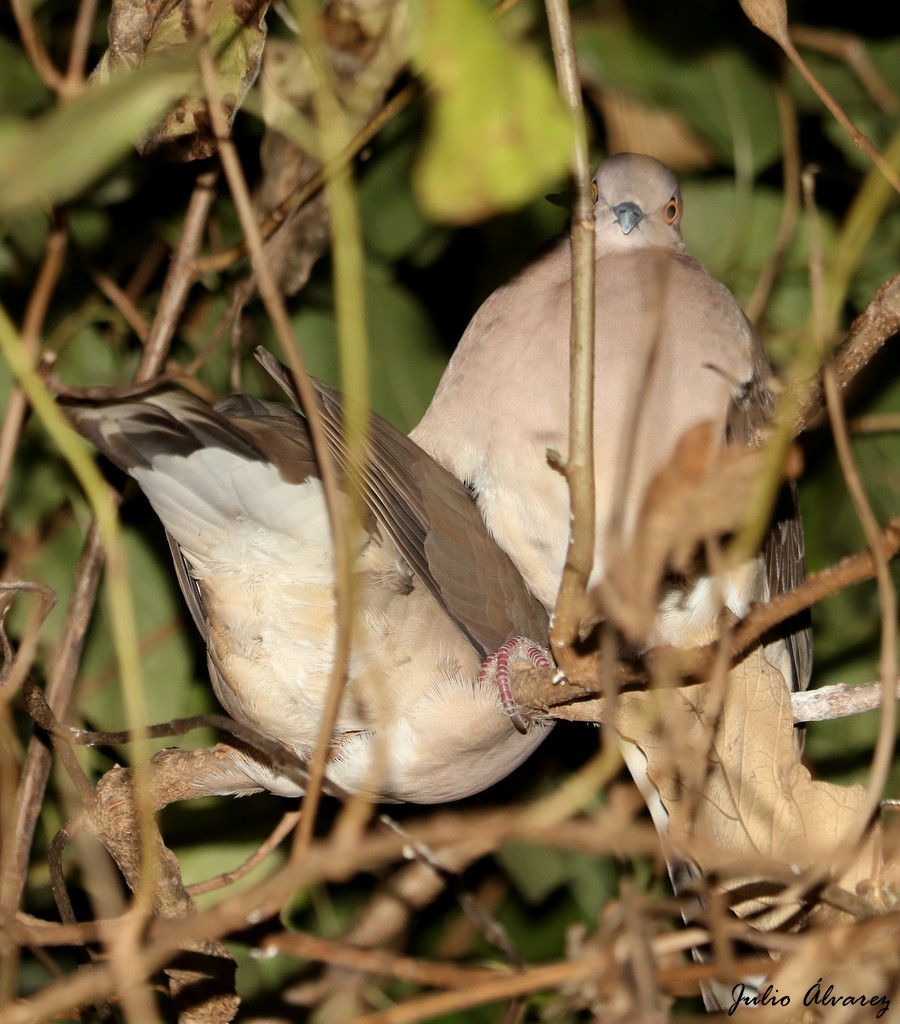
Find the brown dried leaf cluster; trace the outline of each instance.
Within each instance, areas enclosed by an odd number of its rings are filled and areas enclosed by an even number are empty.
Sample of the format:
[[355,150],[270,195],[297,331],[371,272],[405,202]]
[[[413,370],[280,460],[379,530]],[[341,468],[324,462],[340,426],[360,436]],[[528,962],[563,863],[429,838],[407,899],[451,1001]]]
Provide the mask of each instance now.
[[[182,0],[113,0],[108,23],[109,46],[95,74],[102,83],[120,71],[133,70],[148,63],[196,51],[198,40],[208,37],[215,51],[229,127],[259,73],[266,39],[265,17],[268,4],[259,0],[205,0],[200,4]],[[165,117],[136,140],[136,146],[143,155],[160,154],[170,160],[189,161],[207,158],[216,152],[217,143],[211,126],[206,98],[198,92],[191,91],[175,104]]]
[[[320,190],[302,205],[292,201],[322,170],[326,157],[315,144],[316,94],[318,87],[314,71],[295,41],[272,39],[267,44],[260,84],[266,128],[260,151],[263,174],[255,196],[255,206],[262,219],[273,218],[280,227],[266,239],[265,250],[271,268],[284,294],[293,295],[305,285],[315,262],[325,253],[331,239],[326,199]],[[332,0],[326,6],[322,29],[327,44],[336,93],[342,102],[350,133],[356,134],[380,108],[405,59],[406,0],[369,4]]]

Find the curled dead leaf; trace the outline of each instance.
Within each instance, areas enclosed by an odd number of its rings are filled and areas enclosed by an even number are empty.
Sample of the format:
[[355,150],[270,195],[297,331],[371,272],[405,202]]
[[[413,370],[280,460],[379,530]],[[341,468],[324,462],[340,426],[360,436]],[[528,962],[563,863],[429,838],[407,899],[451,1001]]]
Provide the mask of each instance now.
[[[744,524],[757,478],[765,469],[765,452],[736,445],[717,450],[715,427],[704,422],[684,434],[670,460],[657,473],[648,488],[629,542],[614,554],[605,578],[595,590],[601,609],[632,643],[643,646],[648,640],[658,610],[660,584],[667,572],[686,574],[705,541],[734,533]],[[791,452],[782,473],[790,480],[800,472],[797,452]]]
[[[265,43],[268,0],[215,0],[206,6],[204,27],[195,24],[191,0],[113,0],[108,23],[109,46],[93,76],[102,82],[120,70],[133,70],[145,64],[197,46],[205,34],[214,53],[229,127],[259,72]],[[205,99],[195,82],[185,81],[185,94],[164,117],[134,142],[141,155],[157,153],[169,159],[186,162],[211,156],[216,147]]]
[[740,0],[741,7],[752,24],[783,46],[790,45],[786,5],[783,0]]

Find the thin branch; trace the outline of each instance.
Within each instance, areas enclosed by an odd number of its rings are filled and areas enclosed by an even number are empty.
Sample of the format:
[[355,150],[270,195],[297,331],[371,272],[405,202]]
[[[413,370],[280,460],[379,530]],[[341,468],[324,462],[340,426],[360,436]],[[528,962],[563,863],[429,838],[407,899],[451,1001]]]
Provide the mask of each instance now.
[[125,291],[106,273],[88,263],[87,269],[92,279],[100,291],[118,311],[142,344],[146,345],[149,332],[149,327],[143,315]]
[[[8,701],[18,690],[30,669],[37,650],[40,628],[56,604],[57,595],[51,587],[35,581],[8,580],[0,582],[0,641],[3,663],[0,669],[0,695]],[[35,593],[39,599],[38,608],[27,624],[18,645],[14,656],[3,628],[3,619],[14,595],[20,593]]]
[[246,876],[267,858],[287,835],[294,829],[302,814],[302,810],[293,810],[285,813],[275,828],[254,853],[236,868],[200,883],[187,886],[187,894],[192,897],[226,887]]
[[384,975],[413,983],[435,987],[458,989],[512,975],[508,968],[502,967],[490,969],[461,967],[451,964],[402,956],[384,949],[365,949],[303,933],[279,933],[267,936],[258,943],[260,952],[267,955],[273,954],[303,958],[366,973]]
[[[842,392],[888,340],[900,333],[900,273],[885,282],[853,323],[845,341],[835,353],[832,360],[837,386]],[[826,406],[821,373],[810,380],[793,385],[799,391],[799,408],[794,427],[794,436],[798,436],[818,418]]]
[[[835,684],[813,690],[791,694],[794,723],[799,724],[839,719],[878,709],[882,706],[884,691],[883,684],[879,681],[862,684]],[[896,694],[900,698],[900,679],[896,683]]]
[[794,43],[844,61],[857,77],[872,99],[885,113],[894,114],[900,109],[900,99],[893,91],[869,58],[865,41],[860,37],[851,33],[831,31],[819,27],[795,25],[791,27],[790,33]]
[[217,171],[208,171],[198,175],[185,215],[181,237],[171,262],[145,346],[141,362],[135,376],[136,382],[143,383],[158,375],[162,369],[172,341],[177,323],[180,318],[195,280],[191,270],[192,263],[199,249],[216,193]]
[[850,420],[849,427],[852,432],[860,434],[891,433],[900,431],[900,413],[889,413],[860,415]]
[[[22,339],[28,359],[33,363],[37,360],[40,344],[40,339],[49,306],[63,266],[68,239],[68,231],[64,225],[56,224],[47,236],[42,264],[30,296],[22,325]],[[0,514],[5,504],[5,497],[28,403],[21,386],[15,385],[9,397],[0,438]]]
[[84,87],[87,58],[95,22],[98,0],[80,0],[78,12],[72,34],[67,70],[63,86],[65,95],[69,97],[76,95]]
[[749,320],[757,327],[764,312],[796,228],[801,203],[800,186],[801,162],[799,148],[799,127],[795,103],[785,83],[781,80],[773,88],[778,111],[780,136],[783,156],[782,165],[783,197],[781,215],[770,255],[744,310]]
[[[783,593],[765,604],[753,609],[734,629],[731,644],[732,657],[744,652],[765,633],[799,613],[851,586],[873,577],[876,572],[876,562],[870,550],[846,557],[834,565],[809,575],[797,588]],[[900,550],[900,516],[891,520],[880,530],[877,549],[885,559],[892,559]]]
[[492,1003],[584,982],[591,978],[592,984],[598,984],[612,971],[618,970],[620,966],[613,961],[613,942],[610,940],[610,949],[604,950],[594,947],[580,959],[532,967],[518,974],[475,983],[463,990],[448,991],[416,997],[385,1010],[356,1017],[352,1024],[410,1024]]
[[[867,495],[853,452],[836,372],[832,364],[825,360],[822,373],[826,404],[838,459],[847,489],[873,558],[881,613],[881,645],[879,671],[882,688],[882,701],[878,735],[867,788],[867,809],[860,817],[858,841],[876,810],[888,778],[896,739],[897,705],[895,687],[897,672],[897,598],[887,558],[881,547],[881,532]],[[827,340],[824,332],[827,323],[826,298],[824,290],[824,269],[821,262],[820,228],[814,195],[813,176],[804,175],[804,190],[810,229],[810,272],[812,291],[814,337],[824,358]]]
[[785,0],[740,0],[741,5],[749,20],[777,43],[794,66],[835,119],[858,147],[865,153],[895,190],[900,192],[900,178],[892,165],[873,145],[866,135],[862,133],[813,73],[797,50],[790,33]]
[[[337,167],[326,180],[331,230],[333,271],[341,382],[344,393],[343,422],[346,450],[344,489],[357,515],[362,506],[367,449],[370,381],[364,264],[360,221],[354,194],[350,163]],[[337,492],[325,492],[333,528],[336,613],[335,655],[313,756],[309,766],[309,783],[304,794],[304,816],[296,833],[292,860],[301,860],[311,841],[332,738],[348,673],[352,632],[356,614],[353,567],[344,505],[337,502]],[[349,125],[330,58],[320,5],[312,0],[295,3],[306,55],[312,70],[315,121],[319,144],[326,158],[347,148]],[[370,803],[360,799],[351,806],[350,822],[360,831],[370,814]]]
[[[115,732],[95,732],[67,726],[55,716],[39,687],[32,683],[27,683],[24,692],[26,709],[33,719],[45,732],[67,744],[82,746],[117,745],[182,735],[200,728],[212,728],[232,736],[264,756],[274,768],[302,787],[308,783],[305,763],[287,747],[251,726],[220,714],[206,714],[177,719],[156,725]],[[329,793],[340,796],[342,792],[330,784]],[[210,750],[231,749],[220,744]]]
[[573,123],[572,172],[574,180],[574,198],[571,232],[572,264],[572,317],[570,347],[570,375],[569,449],[564,468],[570,495],[572,526],[565,567],[552,621],[550,640],[555,659],[563,671],[575,670],[577,662],[571,647],[578,635],[583,597],[594,560],[596,519],[593,441],[594,435],[594,353],[595,307],[594,215],[587,136],[568,0],[546,0],[546,9],[559,87]]
[[53,92],[60,93],[64,90],[65,79],[52,62],[37,29],[33,16],[31,3],[27,0],[10,0],[12,10],[24,48],[34,68],[44,85]]
[[230,139],[214,57],[207,42],[200,51],[200,68],[211,120],[218,142],[218,153],[245,237],[262,300],[292,374],[305,411],[325,497],[333,547],[337,634],[332,674],[315,753],[309,768],[309,780],[304,801],[307,811],[300,826],[311,828],[324,777],[324,767],[349,661],[352,583],[349,544],[346,524],[342,514],[341,490],[335,463],[322,427],[317,394],[312,387],[306,367],[294,340],[284,301],[268,263],[256,221],[249,191],[236,150]]
[[[608,699],[602,696],[580,694],[573,696],[571,692],[553,684],[551,673],[546,670],[524,666],[514,672],[511,680],[513,692],[520,706],[530,708],[534,714],[542,714],[551,719],[601,725],[609,721],[610,707]],[[792,720],[796,725],[850,717],[881,708],[884,690],[880,681],[861,684],[836,684],[791,694]],[[687,689],[703,684],[687,683],[682,686]],[[896,691],[900,699],[900,680]]]

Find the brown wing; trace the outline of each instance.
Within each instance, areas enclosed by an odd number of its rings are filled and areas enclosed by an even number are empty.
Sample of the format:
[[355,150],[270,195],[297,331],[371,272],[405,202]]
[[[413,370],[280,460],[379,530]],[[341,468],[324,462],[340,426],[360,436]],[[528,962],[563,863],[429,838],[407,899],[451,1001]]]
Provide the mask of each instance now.
[[[804,538],[796,487],[792,482],[782,488],[777,499],[770,529],[763,543],[762,554],[767,572],[769,595],[773,597],[795,588],[805,579],[806,571]],[[775,398],[768,383],[771,373],[767,358],[756,337],[751,348],[751,375],[737,396],[733,399],[726,423],[726,438],[745,445],[760,444],[775,410]],[[766,643],[782,641],[787,644],[794,676],[789,682],[794,690],[804,690],[808,685],[812,668],[812,637],[809,612],[805,611],[792,617],[763,638]]]
[[[545,643],[548,627],[546,611],[529,593],[517,569],[491,537],[468,490],[405,435],[375,413],[369,420],[365,499],[368,510],[390,536],[418,578],[482,655],[492,652],[513,635],[524,635]],[[322,418],[327,440],[339,467],[344,468],[347,458],[340,393],[322,382],[314,381],[321,403]],[[296,404],[300,406],[289,372],[266,349],[255,350],[258,361]]]

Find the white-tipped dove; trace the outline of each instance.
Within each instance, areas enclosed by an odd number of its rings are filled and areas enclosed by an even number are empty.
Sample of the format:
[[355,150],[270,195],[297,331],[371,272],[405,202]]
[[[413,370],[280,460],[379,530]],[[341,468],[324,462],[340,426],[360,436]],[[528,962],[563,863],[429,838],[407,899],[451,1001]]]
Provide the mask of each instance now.
[[[626,153],[605,159],[595,175],[595,461],[596,529],[592,583],[603,578],[611,525],[619,522],[617,542],[627,539],[649,483],[688,429],[707,420],[717,425],[720,438],[750,442],[774,411],[769,365],[762,346],[731,292],[708,274],[686,249],[681,234],[682,201],[675,174],[652,157]],[[528,585],[548,610],[554,606],[561,579],[570,532],[569,497],[564,475],[547,458],[549,448],[565,457],[568,449],[571,295],[571,260],[568,240],[563,240],[484,301],[465,330],[427,412],[410,436],[474,492],[490,531],[520,569]],[[754,571],[733,573],[723,580],[725,605],[742,617],[753,602],[795,585],[804,575],[802,531],[794,502],[783,506]],[[715,587],[701,586],[687,591],[680,585],[662,600],[653,642],[689,646],[717,617],[721,609]],[[794,636],[790,642],[796,680],[801,686],[809,676],[808,637]]]
[[[326,772],[336,791],[361,792],[379,800],[430,803],[459,799],[488,787],[515,769],[549,733],[549,723],[517,721],[508,710],[507,661],[522,654],[546,665],[547,615],[527,590],[513,564],[490,537],[467,489],[400,432],[375,415],[370,419],[367,476],[361,517],[341,495],[351,534],[355,596],[350,666]],[[335,652],[333,545],[322,485],[305,417],[286,406],[238,394],[211,406],[186,392],[169,389],[134,398],[64,405],[75,427],[140,485],[167,531],[182,591],[206,646],[214,691],[227,712],[308,761],[315,744]],[[238,755],[218,776],[201,780],[202,789],[222,793],[266,789],[289,797],[303,788],[263,758]],[[340,470],[346,461],[339,394],[316,383],[329,447]],[[258,359],[300,407],[287,371],[270,355],[258,349]]]
[[[692,427],[710,420],[719,441],[753,442],[774,409],[770,367],[760,342],[733,295],[689,254],[681,237],[682,201],[675,174],[655,159],[625,152],[603,161],[595,175],[595,429],[596,542],[591,583],[602,581],[611,549],[628,541],[653,475],[672,457],[679,439]],[[570,503],[565,477],[547,456],[553,448],[565,459],[568,449],[572,272],[569,241],[564,239],[487,298],[471,320],[452,357],[428,411],[411,436],[474,492],[488,527],[547,610],[556,602],[570,536]],[[760,556],[714,581],[704,573],[663,586],[649,645],[691,646],[708,639],[724,606],[740,617],[752,606],[798,584],[804,576],[803,536],[793,486],[785,488]],[[806,687],[812,665],[807,624],[794,622],[765,644],[765,655],[793,689]],[[647,775],[646,757],[635,745],[622,741],[623,755],[663,835],[668,815]],[[676,887],[694,872],[672,860],[669,865]]]

